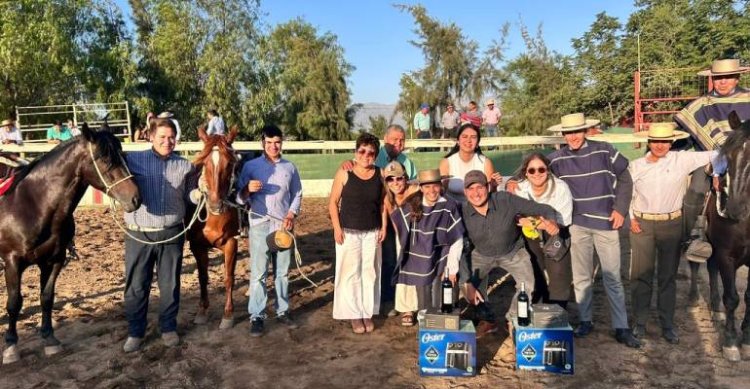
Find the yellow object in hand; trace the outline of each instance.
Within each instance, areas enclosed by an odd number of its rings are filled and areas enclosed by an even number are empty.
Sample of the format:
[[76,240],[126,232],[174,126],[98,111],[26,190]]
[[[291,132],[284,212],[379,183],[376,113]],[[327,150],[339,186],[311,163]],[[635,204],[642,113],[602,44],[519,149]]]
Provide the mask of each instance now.
[[532,224],[529,226],[524,226],[522,227],[522,231],[523,235],[530,239],[538,239],[540,236],[540,234],[536,227],[539,225],[540,221],[539,219],[528,217],[529,220]]

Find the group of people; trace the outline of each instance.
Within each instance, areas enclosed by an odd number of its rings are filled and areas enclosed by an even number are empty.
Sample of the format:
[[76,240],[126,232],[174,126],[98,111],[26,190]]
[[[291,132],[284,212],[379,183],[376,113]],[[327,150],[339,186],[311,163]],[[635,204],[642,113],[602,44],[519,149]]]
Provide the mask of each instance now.
[[[502,116],[500,109],[496,107],[494,99],[488,99],[485,104],[487,108],[483,112],[479,112],[477,103],[473,101],[469,102],[465,111],[461,113],[455,110],[455,106],[451,103],[447,104],[439,122],[439,128],[434,128],[440,132],[435,132],[434,137],[443,139],[455,137],[462,123],[472,123],[476,129],[484,130],[484,134],[489,137],[496,137],[500,135],[499,130],[499,123]],[[416,132],[417,139],[429,139],[433,138],[433,126],[430,111],[430,107],[428,103],[422,103],[419,110],[415,115],[413,121],[413,127]]]
[[[46,139],[47,143],[57,144],[61,142],[72,138],[81,134],[80,131],[71,119],[64,125],[61,120],[56,120],[51,127],[46,130]],[[21,132],[16,126],[15,120],[11,119],[5,119],[0,124],[0,142],[3,144],[12,144],[23,145],[23,137]]]
[[[176,141],[180,143],[182,134],[179,122],[172,111],[168,110],[156,115],[152,112],[148,112],[145,120],[145,124],[139,124],[134,131],[132,140],[135,142],[150,142],[150,134],[157,119],[170,119],[174,124],[177,132]],[[227,129],[223,119],[215,109],[211,109],[206,112],[207,125],[206,130],[207,135],[224,135]]]
[[[372,319],[382,305],[393,303],[389,316],[400,315],[403,326],[414,325],[414,312],[440,306],[439,284],[448,278],[478,310],[478,335],[498,330],[498,322],[488,305],[487,276],[490,270],[499,266],[512,275],[518,287],[523,282],[535,300],[567,307],[572,287],[580,321],[573,332],[576,337],[587,337],[594,329],[592,302],[596,268],[601,271],[616,341],[637,349],[646,331],[656,272],[658,320],[662,338],[672,345],[680,341],[675,324],[676,276],[679,259],[697,212],[682,218],[697,201],[687,198],[689,177],[701,187],[690,191],[704,196],[710,181],[703,168],[709,166],[714,176],[722,175],[727,166],[716,150],[728,134],[727,114],[734,109],[744,121],[750,118],[750,93],[738,87],[740,74],[749,71],[736,60],[717,60],[702,75],[712,76],[714,90],[682,110],[674,122],[651,123],[648,129],[635,134],[647,140],[648,152],[631,163],[610,144],[586,138],[600,123],[580,113],[567,115],[548,130],[562,135],[566,145],[547,155],[535,151],[525,157],[515,176],[505,183],[478,146],[482,131],[468,119],[456,129],[454,149],[440,161],[438,169],[415,170],[413,162],[403,154],[405,129],[395,124],[387,129],[382,147],[374,135],[364,134],[357,139],[353,162],[344,162],[334,178],[329,205],[336,247],[336,268],[333,319],[349,320],[354,333],[372,332],[375,328]],[[629,323],[625,291],[621,279],[620,229],[629,227],[632,252],[631,269],[631,319]],[[698,151],[675,151],[686,138],[697,142]],[[520,226],[539,232],[534,236],[522,236]],[[513,303],[506,315],[509,323],[515,314]]]

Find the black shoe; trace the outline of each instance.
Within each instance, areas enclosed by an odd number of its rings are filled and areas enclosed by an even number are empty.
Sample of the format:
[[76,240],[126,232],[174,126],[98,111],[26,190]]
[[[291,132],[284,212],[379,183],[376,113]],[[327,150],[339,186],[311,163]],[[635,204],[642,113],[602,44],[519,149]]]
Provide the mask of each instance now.
[[285,325],[287,328],[292,329],[297,329],[298,325],[293,321],[289,314],[285,312],[280,315],[277,316],[276,321],[281,324]]
[[673,344],[678,344],[679,342],[679,337],[673,328],[663,328],[662,335],[662,336],[668,343]]
[[625,328],[623,329],[616,329],[615,338],[617,342],[622,343],[631,348],[640,348],[641,345],[639,340],[635,338],[629,328]]
[[264,330],[264,326],[263,319],[259,318],[254,318],[256,319],[252,319],[251,323],[250,336],[255,337],[259,337],[263,335]]
[[593,323],[590,321],[581,321],[578,326],[573,333],[575,337],[582,338],[588,335],[593,331],[594,327]]
[[646,329],[645,325],[637,324],[633,327],[632,334],[634,337],[639,339],[645,336],[646,334]]

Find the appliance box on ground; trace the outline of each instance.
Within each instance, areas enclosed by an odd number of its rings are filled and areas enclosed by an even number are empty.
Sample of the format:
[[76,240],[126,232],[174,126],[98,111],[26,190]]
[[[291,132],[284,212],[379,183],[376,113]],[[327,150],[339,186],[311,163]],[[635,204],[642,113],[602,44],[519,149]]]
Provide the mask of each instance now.
[[518,327],[514,319],[514,328],[516,352],[516,369],[537,370],[563,374],[574,374],[574,352],[573,333],[570,325],[552,328]]
[[418,334],[419,352],[419,371],[421,376],[474,376],[476,372],[476,337],[474,325],[470,320],[460,320],[460,329],[456,330],[424,328],[421,324]]

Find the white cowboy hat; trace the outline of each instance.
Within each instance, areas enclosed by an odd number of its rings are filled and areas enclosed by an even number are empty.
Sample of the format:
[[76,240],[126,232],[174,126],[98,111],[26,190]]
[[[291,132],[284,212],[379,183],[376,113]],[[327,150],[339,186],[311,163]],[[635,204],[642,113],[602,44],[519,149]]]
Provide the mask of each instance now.
[[167,111],[161,113],[156,117],[161,118],[173,118],[174,116],[171,112]]
[[589,128],[598,125],[601,121],[597,119],[586,119],[583,113],[575,113],[567,115],[561,117],[561,123],[550,127],[546,130],[553,132],[563,132],[575,131]]
[[649,140],[668,140],[672,141],[682,139],[689,137],[687,132],[676,130],[676,124],[669,122],[656,122],[649,125],[648,131],[641,131],[634,134],[637,137],[642,138],[646,138]]
[[0,127],[11,126],[15,123],[14,122],[12,119],[7,119],[0,122]]
[[711,68],[698,72],[697,74],[703,76],[715,76],[722,75],[737,74],[744,73],[750,71],[750,67],[740,66],[739,59],[721,59],[719,60],[714,60],[712,63]]
[[490,99],[486,101],[485,105],[487,106],[491,105],[495,105],[495,101],[494,99]]

